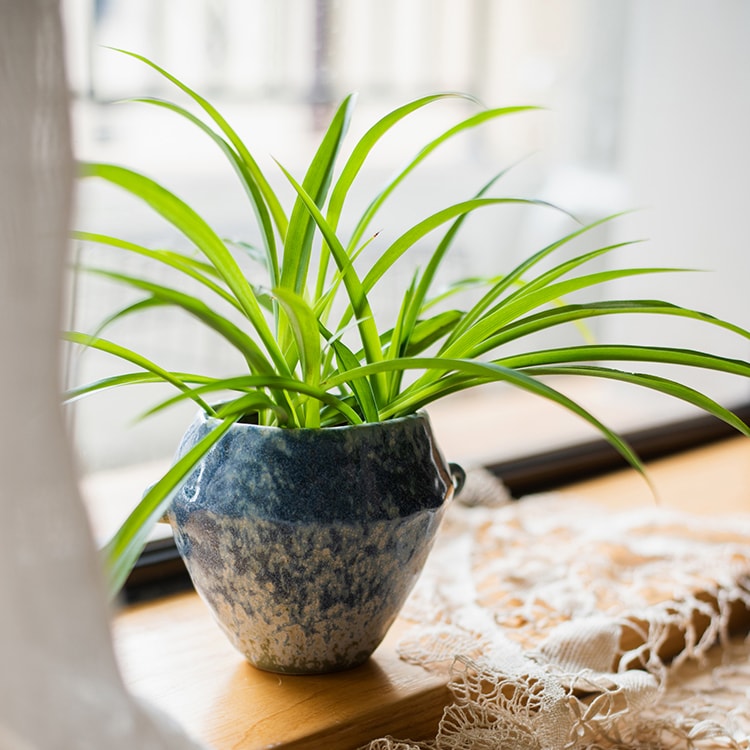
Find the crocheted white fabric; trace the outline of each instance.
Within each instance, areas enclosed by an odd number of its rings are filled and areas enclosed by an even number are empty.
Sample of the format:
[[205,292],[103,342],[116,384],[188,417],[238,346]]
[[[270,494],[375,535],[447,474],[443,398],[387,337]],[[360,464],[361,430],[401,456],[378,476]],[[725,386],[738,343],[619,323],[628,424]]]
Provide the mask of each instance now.
[[619,514],[548,494],[493,508],[453,506],[435,550],[404,615],[418,624],[400,646],[402,658],[430,669],[449,668],[453,703],[446,708],[436,739],[425,743],[402,742],[388,738],[371,743],[370,750],[530,748],[750,748],[750,644],[730,632],[746,628],[750,606],[750,515],[716,522],[652,508]]

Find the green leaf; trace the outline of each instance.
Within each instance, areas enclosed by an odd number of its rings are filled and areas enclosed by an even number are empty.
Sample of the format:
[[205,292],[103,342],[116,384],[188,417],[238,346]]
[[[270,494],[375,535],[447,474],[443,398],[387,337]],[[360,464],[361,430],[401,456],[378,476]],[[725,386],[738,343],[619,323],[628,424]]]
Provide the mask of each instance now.
[[[393,242],[377,259],[361,283],[361,294],[367,294],[396,261],[419,240],[441,225],[454,218],[468,214],[480,208],[508,204],[530,205],[557,208],[546,202],[520,198],[478,198],[456,204],[431,215],[408,230]],[[339,323],[339,328],[343,328],[349,321],[353,315],[361,319],[360,310],[353,304],[359,297],[350,295],[350,305]],[[374,357],[367,356],[370,363],[378,360]],[[351,264],[344,268],[349,271]]]
[[[265,252],[265,266],[270,271],[272,284],[277,283],[279,278],[279,265],[275,234],[268,207],[264,201],[264,187],[258,183],[259,172],[250,168],[248,161],[242,158],[227,142],[194,114],[174,103],[154,98],[138,98],[133,101],[150,104],[165,108],[179,115],[195,125],[213,140],[227,158],[237,174],[253,208],[260,229]],[[282,211],[280,231],[287,225]],[[280,204],[274,207],[280,212]],[[266,192],[265,199],[269,198]]]
[[[382,360],[383,354],[377,329],[365,291],[340,241],[312,199],[288,172],[280,164],[280,167],[304,203],[321,232],[331,251],[337,265],[342,274],[343,282],[349,298],[350,308],[354,312],[364,351],[369,362]],[[378,404],[385,397],[386,389],[385,381],[381,378],[375,381],[373,388]]]
[[[447,92],[424,96],[401,106],[387,114],[370,127],[357,143],[342,170],[331,195],[327,219],[334,230],[337,228],[345,200],[354,181],[375,145],[398,123],[410,114],[432,103],[450,98],[459,98],[477,103],[476,99],[465,94],[453,92]],[[430,150],[431,151],[451,135],[443,134]],[[482,121],[496,115],[482,112]],[[466,125],[457,130],[453,127],[449,133],[453,134],[470,126]],[[411,165],[412,170],[418,161]],[[420,160],[426,157],[428,150]]]
[[609,300],[578,305],[565,305],[555,309],[543,311],[514,321],[503,326],[497,334],[487,338],[485,344],[487,352],[511,341],[526,338],[531,335],[558,325],[606,315],[636,314],[670,316],[693,319],[731,331],[746,338],[750,338],[750,332],[740,327],[705,313],[657,300]]
[[[166,370],[142,355],[105,339],[100,338],[77,332],[64,332],[62,336],[64,340],[108,353],[151,373],[164,382],[172,385],[184,393],[189,394],[191,390],[187,384],[176,374]],[[212,408],[196,395],[194,399],[200,408],[210,415],[214,413]]]
[[112,48],[121,53],[137,59],[149,66],[184,92],[203,109],[227,137],[242,159],[253,178],[254,183],[258,185],[269,208],[281,236],[285,236],[287,228],[287,222],[286,217],[277,197],[254,159],[242,140],[213,105],[174,76],[147,58],[136,53],[121,49]]
[[524,314],[545,304],[561,299],[572,293],[619,279],[640,275],[678,272],[683,269],[665,268],[626,268],[589,274],[552,284],[525,294],[517,295],[488,312],[485,316],[474,321],[472,326],[461,335],[446,343],[440,354],[449,357],[474,357],[488,351],[489,343],[498,332]]
[[[507,382],[518,388],[550,400],[578,415],[598,430],[617,451],[627,460],[630,465],[645,476],[640,460],[627,443],[618,435],[608,428],[594,416],[573,400],[542,382],[528,375],[497,363],[488,363],[469,360],[424,357],[422,358],[405,358],[369,364],[347,372],[340,373],[328,379],[326,386],[331,387],[358,378],[367,377],[378,372],[386,372],[396,370],[422,370],[427,369],[446,372],[458,372],[481,378],[485,382]],[[381,420],[412,413],[415,401],[422,395],[418,392],[412,394],[411,402],[404,399],[397,410],[392,404],[381,410]]]
[[[406,351],[402,352],[404,356],[416,356],[450,332],[457,322],[461,320],[463,313],[459,310],[447,310],[427,319],[418,320]],[[380,341],[384,350],[389,347],[393,333],[392,329],[381,334]],[[355,360],[361,364],[365,353],[361,350],[354,353]],[[329,342],[334,338],[332,334],[327,335]],[[338,331],[335,338],[340,337],[343,332]]]
[[524,275],[549,256],[583,235],[617,218],[623,214],[615,214],[591,223],[568,234],[538,251],[525,259],[508,273],[500,277],[495,285],[478,301],[466,315],[447,343],[450,344],[472,326],[499,297],[507,290],[522,283]]
[[[284,245],[284,254],[281,277],[281,286],[302,295],[305,291],[315,225],[303,197],[299,193],[290,218],[289,227]],[[355,99],[350,95],[342,103],[336,113],[309,167],[302,184],[305,194],[313,200],[318,209],[322,208],[331,183],[335,161],[343,139],[347,131]]]
[[[369,379],[357,379],[348,383],[366,422],[374,423],[379,421],[378,407]],[[335,354],[340,370],[356,369],[361,363],[353,353],[338,339],[332,337],[329,342]]]
[[395,240],[379,257],[362,281],[365,292],[369,292],[379,280],[408,249],[421,239],[438,227],[454,218],[471,213],[481,208],[502,205],[525,205],[552,208],[556,207],[544,201],[521,198],[477,198],[458,203],[436,212],[412,227]]
[[[160,249],[155,250],[108,235],[86,232],[74,232],[72,237],[80,241],[109,246],[146,257],[179,272],[196,281],[215,294],[228,304],[241,311],[237,299],[212,280],[219,277],[214,266],[177,252]],[[161,298],[149,297],[115,312],[100,322],[97,328],[91,335],[98,336],[108,327],[122,318],[141,312],[148,308],[168,305],[173,303]],[[107,270],[78,266],[76,270],[107,274]],[[259,294],[258,301],[266,307],[270,306],[267,300]],[[118,280],[111,274],[112,280]],[[122,277],[121,282],[126,283]]]
[[118,310],[101,320],[96,329],[90,335],[94,338],[101,336],[105,329],[122,319],[131,315],[135,315],[151,309],[164,306],[168,303],[151,297],[148,297]]
[[235,298],[212,279],[220,277],[214,266],[181,253],[162,249],[155,250],[141,245],[104,234],[78,231],[72,233],[73,238],[85,242],[104,245],[116,248],[148,258],[177,271],[191,278],[212,291],[230,304],[240,309],[239,304]]
[[[134,372],[105,378],[80,386],[66,390],[63,396],[63,403],[70,403],[97,392],[129,385],[146,384],[172,383],[161,376],[152,372]],[[170,376],[184,384],[191,384],[212,382],[215,378],[187,373],[169,372]]]
[[[459,98],[476,102],[474,98],[464,94],[448,92],[425,96],[408,103],[390,112],[379,120],[362,136],[353,149],[332,191],[326,218],[333,230],[337,231],[344,203],[355,179],[374,147],[391,129],[407,116],[427,105],[449,98]],[[316,298],[322,296],[326,278],[329,256],[328,252],[322,252],[316,287]],[[350,254],[353,249],[352,243],[347,250]]]
[[156,299],[164,303],[177,307],[194,316],[227,340],[231,344],[244,356],[250,368],[259,372],[273,372],[273,367],[253,339],[232,322],[217,313],[202,300],[191,295],[135,277],[103,269],[88,268],[90,273],[102,276],[150,293]]
[[453,296],[479,288],[494,286],[504,278],[504,275],[489,277],[481,277],[475,276],[459,279],[445,286],[434,296],[426,299],[423,303],[421,312],[424,312]]
[[320,336],[317,319],[312,310],[302,296],[288,289],[281,287],[277,287],[270,292],[277,299],[284,310],[291,325],[303,370],[303,379],[314,385],[318,382],[320,375],[320,363],[321,355]]
[[522,106],[488,109],[469,117],[450,128],[424,146],[403,170],[397,174],[373,200],[357,223],[347,247],[350,249],[358,245],[375,215],[395,189],[408,175],[438,147],[456,135],[498,117],[524,112],[533,111],[536,107]]
[[695,368],[701,368],[750,378],[750,363],[743,360],[729,358],[689,349],[649,346],[617,345],[587,345],[580,347],[570,347],[554,348],[505,357],[495,360],[498,365],[520,369],[531,367],[578,362],[611,361],[635,361],[685,366]]
[[463,318],[464,313],[458,310],[447,310],[426,319],[417,321],[403,353],[406,357],[418,355],[452,331],[457,323]]
[[[424,302],[431,287],[437,272],[461,227],[470,214],[464,212],[454,221],[433,253],[415,289],[409,291],[404,299],[403,326],[403,337],[407,348],[418,317],[424,309]],[[486,183],[474,197],[476,199],[481,198],[507,171],[503,170]]]
[[[296,344],[296,348],[302,368],[303,380],[313,386],[317,386],[320,379],[321,355],[320,336],[317,319],[307,302],[298,294],[287,288],[277,287],[271,292],[283,309],[290,324]],[[320,422],[319,405],[312,401],[306,411],[305,426],[311,428],[319,427]]]
[[[331,307],[337,299],[337,293],[343,281],[344,275],[341,270],[338,269],[328,288],[321,294],[316,296],[316,300],[314,304],[314,309],[321,322],[325,322]],[[376,239],[377,234],[366,241],[363,245],[354,252],[349,255],[349,260],[344,267],[348,271],[349,267],[353,267],[356,260],[359,256],[367,247],[372,242]],[[322,254],[326,256],[331,256],[331,251],[326,243],[325,248],[326,252]]]
[[107,587],[110,595],[113,599],[122,587],[141,553],[153,528],[169,506],[182,483],[199,462],[228,430],[236,420],[230,418],[222,421],[206,435],[170,468],[164,476],[146,492],[141,500],[105,547],[104,551],[107,579]]
[[[385,353],[386,359],[396,359],[404,354],[405,346],[409,339],[414,322],[407,319],[408,314],[418,283],[418,271],[415,271],[411,284],[404,294],[394,327],[391,333],[390,345]],[[403,371],[396,371],[388,374],[388,396],[389,400],[398,394],[402,380]]]
[[741,433],[750,437],[750,427],[730,411],[714,400],[694,389],[672,380],[651,374],[626,372],[610,368],[584,365],[577,366],[547,366],[526,368],[522,371],[532,376],[543,377],[554,375],[571,376],[588,376],[619,381],[654,390],[689,403],[725,422]]
[[119,166],[93,163],[81,164],[81,175],[98,177],[118,186],[138,197],[177,228],[205,254],[235,296],[241,308],[257,332],[278,370],[284,374],[288,374],[285,359],[265,318],[251,285],[245,277],[236,261],[213,229],[190,207],[176,196],[148,177]]
[[222,419],[231,417],[237,419],[265,410],[274,412],[279,426],[285,426],[289,421],[289,416],[285,410],[276,404],[262,391],[253,391],[221,404],[216,409],[217,417]]
[[[195,399],[209,393],[232,391],[253,391],[257,389],[267,388],[274,393],[280,392],[305,395],[324,403],[340,414],[346,422],[353,424],[362,424],[362,417],[344,400],[322,389],[299,380],[273,375],[243,375],[226,378],[214,378],[193,388],[185,388],[183,392],[164,401],[152,408],[149,413],[154,413],[189,398]],[[232,405],[237,399],[225,399],[221,406],[225,414],[232,410]],[[284,419],[293,415],[279,402],[274,410],[280,409]]]

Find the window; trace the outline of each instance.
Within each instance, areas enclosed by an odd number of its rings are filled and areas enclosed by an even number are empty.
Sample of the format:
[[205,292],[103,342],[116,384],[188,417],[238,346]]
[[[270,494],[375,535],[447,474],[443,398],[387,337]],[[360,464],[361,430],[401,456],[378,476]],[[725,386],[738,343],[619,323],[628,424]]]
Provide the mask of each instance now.
[[[134,104],[109,105],[113,99],[146,93],[165,96],[157,79],[136,62],[101,46],[108,45],[144,52],[216,100],[238,130],[298,175],[334,102],[354,88],[361,93],[355,130],[387,108],[429,91],[455,89],[473,92],[490,105],[538,103],[548,110],[497,123],[441,151],[408,188],[428,209],[434,189],[451,190],[457,201],[472,194],[501,166],[529,157],[508,175],[505,191],[549,199],[587,220],[628,208],[642,209],[612,225],[596,239],[602,243],[645,237],[650,242],[633,251],[643,264],[711,269],[711,273],[662,276],[611,290],[619,296],[662,297],[700,307],[750,327],[744,292],[750,261],[743,241],[747,175],[750,170],[750,86],[746,74],[750,54],[743,35],[749,12],[740,3],[612,2],[529,0],[416,0],[406,3],[378,0],[195,0],[191,1],[71,0],[65,1],[78,156],[131,164],[166,182],[195,203],[230,236],[248,238],[252,224],[231,175],[200,136],[165,113]],[[73,428],[84,469],[122,471],[121,467],[166,462],[192,412],[190,405],[131,429],[131,414],[152,404],[143,393],[118,392],[79,403],[73,416]],[[553,407],[492,389],[435,407],[450,445],[456,408],[483,415],[491,440],[482,440],[486,463],[596,437]],[[507,266],[561,232],[554,213],[509,213],[502,219],[472,220],[452,261],[463,272],[497,272],[495,251]],[[694,414],[667,399],[607,385],[575,383],[572,392],[615,428],[631,430]],[[83,186],[76,225],[88,228],[126,229],[139,238],[173,242],[163,225],[113,194]],[[166,313],[138,336],[155,358],[227,368],[233,366],[209,340],[196,341],[182,317]],[[594,335],[620,341],[652,334],[656,342],[703,347],[749,358],[750,344],[707,328],[702,342],[674,323],[652,331],[653,321],[596,321]],[[125,292],[80,276],[72,290],[74,326],[90,331]],[[373,185],[415,149],[415,133],[406,128],[379,153],[379,167],[362,178]],[[730,405],[748,400],[747,382],[698,374],[690,382]],[[70,362],[70,377],[78,383],[106,374],[113,364],[89,353]],[[546,433],[521,440],[503,418],[503,410],[532,412]],[[450,105],[420,126],[439,129]],[[396,225],[403,220],[396,204],[386,220]]]

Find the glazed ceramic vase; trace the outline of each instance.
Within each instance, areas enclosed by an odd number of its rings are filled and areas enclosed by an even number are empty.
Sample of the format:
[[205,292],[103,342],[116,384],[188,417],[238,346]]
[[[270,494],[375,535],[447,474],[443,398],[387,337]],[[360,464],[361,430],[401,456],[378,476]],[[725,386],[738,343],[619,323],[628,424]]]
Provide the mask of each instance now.
[[[176,543],[196,588],[235,647],[257,668],[292,674],[324,673],[353,667],[367,660],[392,624],[421,571],[446,506],[462,480],[460,467],[447,464],[436,446],[427,416],[422,413],[380,423],[320,429],[287,429],[236,423],[204,458],[175,499],[166,517],[173,527]],[[189,450],[212,426],[212,419],[200,413],[183,438],[177,457]]]

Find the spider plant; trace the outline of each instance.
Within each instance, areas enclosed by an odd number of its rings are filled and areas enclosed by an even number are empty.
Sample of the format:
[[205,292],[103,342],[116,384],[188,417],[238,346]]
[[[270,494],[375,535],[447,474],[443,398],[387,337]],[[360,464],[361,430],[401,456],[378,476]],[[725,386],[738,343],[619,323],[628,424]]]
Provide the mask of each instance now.
[[[580,303],[565,302],[569,296],[626,277],[680,270],[671,268],[627,266],[608,270],[591,270],[594,261],[631,243],[614,244],[583,252],[565,252],[579,239],[613,217],[581,226],[491,279],[458,279],[447,291],[436,290],[437,274],[465,220],[472,214],[518,203],[558,211],[541,201],[516,197],[494,197],[492,191],[502,172],[471,196],[420,219],[386,246],[380,246],[372,228],[374,218],[408,175],[444,143],[470,129],[532,108],[480,108],[431,140],[376,194],[360,216],[346,216],[347,196],[373,148],[406,117],[447,97],[472,98],[453,93],[426,96],[399,107],[378,120],[351,149],[340,168],[338,162],[354,106],[354,96],[347,96],[337,109],[301,182],[279,164],[295,198],[288,212],[246,144],[211,103],[158,65],[139,55],[126,52],[151,67],[185,95],[191,109],[174,102],[151,98],[137,100],[184,118],[206,135],[234,169],[256,218],[261,240],[257,248],[240,247],[227,241],[186,202],[149,177],[122,166],[100,163],[80,164],[81,177],[106,181],[141,200],[181,233],[187,243],[184,252],[142,246],[124,238],[80,231],[77,240],[138,255],[185,278],[201,295],[151,278],[96,266],[86,270],[138,291],[141,299],[110,316],[95,333],[67,332],[67,340],[113,355],[128,365],[128,372],[69,390],[70,400],[117,386],[162,382],[175,387],[174,395],[153,407],[152,413],[189,398],[216,420],[217,427],[149,490],[106,549],[111,590],[117,591],[142,548],[152,524],[161,516],[179,483],[235,420],[248,419],[285,428],[316,428],[386,420],[413,413],[445,395],[498,380],[555,402],[590,422],[638,471],[643,468],[630,446],[592,414],[551,385],[548,376],[583,376],[621,381],[662,392],[697,406],[750,436],[748,427],[720,404],[678,380],[622,368],[621,363],[650,363],[703,368],[744,376],[750,375],[749,362],[682,348],[591,343],[542,349],[534,347],[532,334],[602,316],[640,314],[686,318],[750,337],[745,329],[695,310],[653,299],[609,299]],[[245,370],[224,378],[171,370],[103,336],[112,322],[164,306],[178,307],[215,332],[241,355]],[[428,261],[413,273],[389,322],[382,324],[372,312],[371,297],[394,264],[426,237],[434,244]],[[251,278],[238,257],[249,250],[262,261]],[[472,304],[458,306],[468,288],[476,291]],[[345,236],[341,224],[353,227]]]

